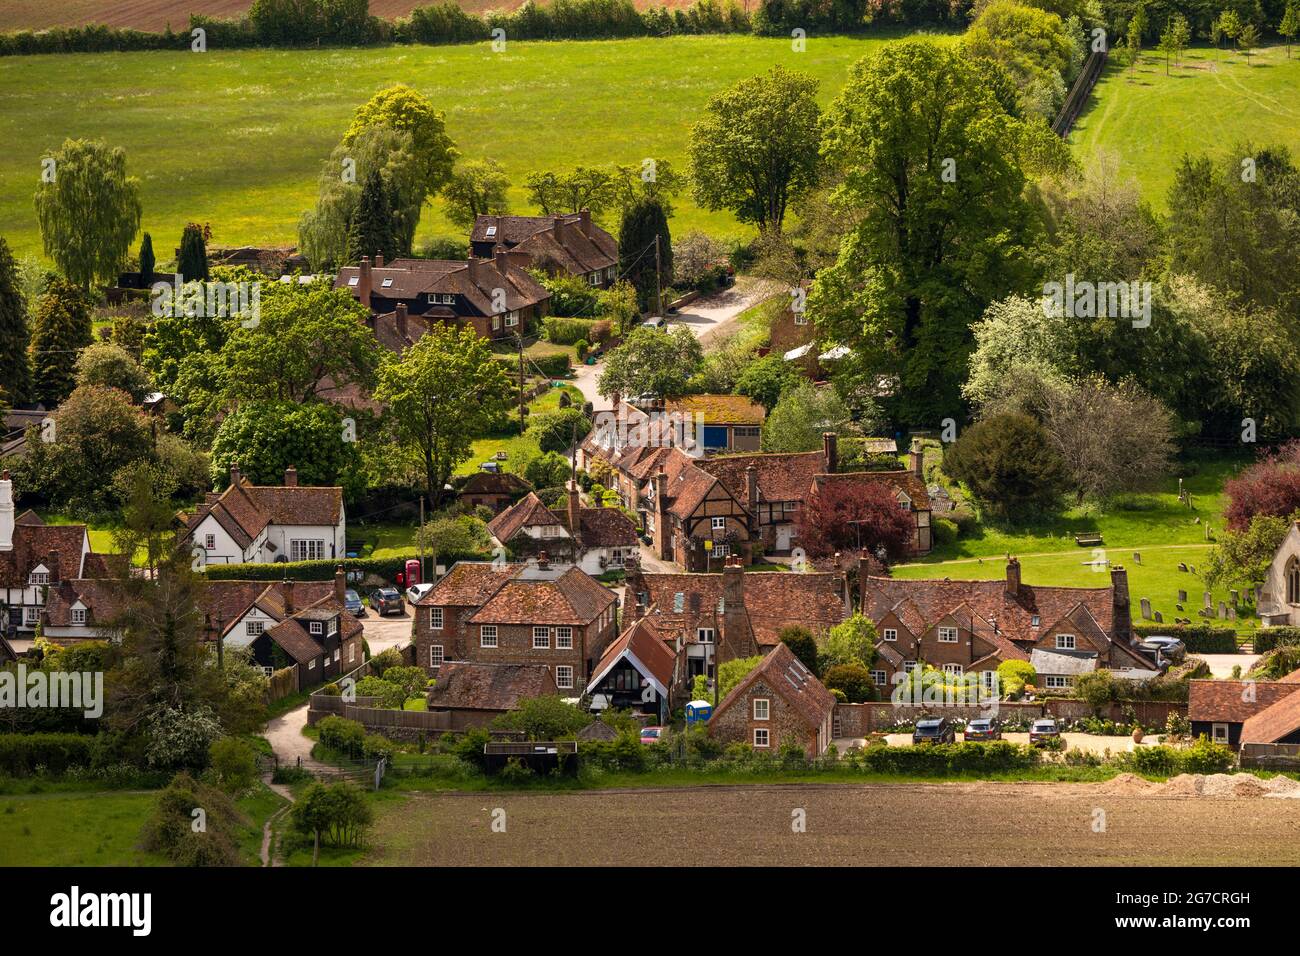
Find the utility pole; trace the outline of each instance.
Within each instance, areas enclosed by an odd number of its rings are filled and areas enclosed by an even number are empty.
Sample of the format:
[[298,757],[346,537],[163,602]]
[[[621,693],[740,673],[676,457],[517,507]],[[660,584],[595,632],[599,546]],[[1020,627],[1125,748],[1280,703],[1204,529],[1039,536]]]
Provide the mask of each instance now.
[[522,434],[525,428],[524,377],[524,347],[522,334],[517,332],[516,335],[519,349],[518,362],[519,388],[518,392],[520,432]]
[[425,505],[424,496],[420,497],[420,510],[419,533],[417,537],[417,542],[418,556],[420,561],[422,580],[427,581],[431,580],[428,574],[429,569],[425,568],[424,557],[424,550],[423,531],[425,520]]
[[661,266],[661,251],[660,246],[661,236],[657,233],[655,237],[655,256],[656,278],[656,315],[662,317],[663,315],[661,295],[662,295]]

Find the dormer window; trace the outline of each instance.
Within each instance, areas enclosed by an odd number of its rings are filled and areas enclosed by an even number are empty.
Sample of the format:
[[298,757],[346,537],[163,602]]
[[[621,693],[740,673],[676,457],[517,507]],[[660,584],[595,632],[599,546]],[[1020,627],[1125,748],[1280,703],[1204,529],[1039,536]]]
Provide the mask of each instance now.
[[45,585],[49,583],[49,573],[46,571],[32,571],[29,576],[29,583],[33,585]]
[[86,622],[86,617],[87,613],[85,608],[73,608],[71,611],[71,623],[74,625],[84,625]]
[[313,621],[309,623],[309,631],[314,636],[318,636],[323,634],[324,630],[323,622]]
[[1034,615],[1031,619],[1031,625],[1034,627],[1040,627],[1040,616]]

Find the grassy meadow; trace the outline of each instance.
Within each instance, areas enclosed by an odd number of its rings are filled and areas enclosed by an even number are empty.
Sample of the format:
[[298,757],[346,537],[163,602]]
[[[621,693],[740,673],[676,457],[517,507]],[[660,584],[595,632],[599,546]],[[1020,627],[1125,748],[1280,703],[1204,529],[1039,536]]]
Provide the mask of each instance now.
[[1162,210],[1178,161],[1184,153],[1218,152],[1243,139],[1259,144],[1282,143],[1300,155],[1300,47],[1293,47],[1289,59],[1284,45],[1260,48],[1248,59],[1239,52],[1200,47],[1187,51],[1181,65],[1170,64],[1167,76],[1165,59],[1155,51],[1144,52],[1131,72],[1112,60],[1095,89],[1089,105],[1070,136],[1077,154],[1084,158],[1099,148],[1119,154],[1123,169],[1136,177],[1147,200]]
[[[396,46],[350,50],[210,50],[206,54],[160,52],[50,55],[0,59],[0,140],[11,144],[0,156],[0,228],[18,255],[41,252],[32,200],[42,157],[69,137],[102,139],[127,151],[129,172],[141,179],[145,229],[152,233],[161,260],[167,258],[187,221],[211,222],[215,244],[295,244],[297,219],[314,203],[320,166],[340,139],[355,108],[380,89],[401,81],[423,92],[446,116],[447,130],[465,157],[491,157],[503,163],[513,182],[510,198],[514,211],[529,211],[522,180],[529,171],[614,163],[639,165],[646,156],[669,160],[684,170],[689,128],[710,96],[743,78],[780,64],[818,77],[824,103],[832,100],[852,63],[889,41],[882,36],[812,38],[805,53],[793,53],[789,40],[742,36],[711,36],[583,42],[513,42],[499,55],[486,44],[450,46]],[[700,228],[721,236],[749,233],[729,213],[700,211],[685,195],[676,202],[675,233]],[[425,210],[420,237],[463,232],[447,224],[439,204]]]

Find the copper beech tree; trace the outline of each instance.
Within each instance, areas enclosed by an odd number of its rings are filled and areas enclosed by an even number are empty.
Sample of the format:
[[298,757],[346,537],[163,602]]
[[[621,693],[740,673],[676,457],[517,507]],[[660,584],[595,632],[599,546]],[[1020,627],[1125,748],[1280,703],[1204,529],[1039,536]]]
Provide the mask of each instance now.
[[800,544],[811,557],[816,558],[836,553],[863,552],[874,555],[883,549],[888,560],[893,561],[903,557],[910,551],[915,531],[915,520],[910,512],[901,508],[890,485],[883,481],[876,482],[832,483],[819,488],[804,504],[796,523]]

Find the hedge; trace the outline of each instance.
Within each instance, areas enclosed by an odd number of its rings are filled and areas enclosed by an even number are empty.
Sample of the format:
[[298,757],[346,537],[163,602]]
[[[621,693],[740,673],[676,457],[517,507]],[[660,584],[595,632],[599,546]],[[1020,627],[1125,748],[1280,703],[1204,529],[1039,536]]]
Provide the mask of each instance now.
[[92,764],[97,746],[95,737],[71,733],[40,732],[27,734],[0,734],[0,774],[17,777],[31,776],[39,766],[52,773],[60,774],[73,767],[86,767]]
[[549,316],[544,318],[542,323],[547,339],[554,344],[563,345],[575,345],[580,341],[591,341],[594,326],[601,320],[562,317],[554,316]]
[[1289,626],[1262,628],[1256,632],[1253,639],[1255,651],[1261,654],[1281,646],[1291,646],[1300,645],[1300,628]]
[[1189,653],[1218,653],[1229,654],[1238,652],[1235,628],[1207,624],[1177,625],[1146,623],[1135,624],[1133,626],[1134,635],[1141,639],[1151,636],[1171,636],[1183,641]]
[[[405,568],[405,561],[417,556],[413,545],[411,554],[403,557],[360,559],[333,559],[292,562],[233,564],[216,564],[207,566],[206,573],[208,580],[281,580],[320,581],[332,579],[338,565],[342,564],[347,572],[359,571],[390,579]],[[490,560],[492,555],[488,553],[440,554],[437,563],[448,566],[459,560]]]
[[[556,379],[566,377],[570,371],[570,360],[567,353],[556,353],[546,355],[526,356],[526,368],[532,371],[538,371],[547,378]],[[518,361],[517,356],[503,356],[497,355],[497,360],[502,362],[510,372],[512,380],[517,382],[518,368]]]
[[1040,752],[1033,747],[1002,741],[994,741],[986,743],[973,742],[905,747],[870,747],[857,753],[856,762],[863,770],[885,774],[918,775],[945,775],[957,773],[987,773],[1031,769],[1039,764]]

